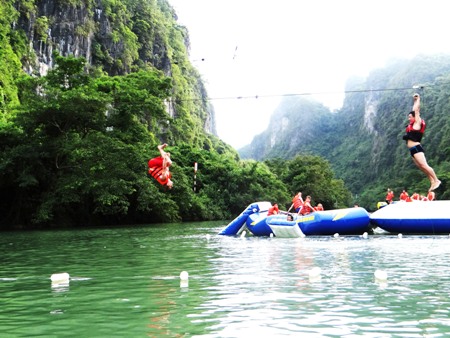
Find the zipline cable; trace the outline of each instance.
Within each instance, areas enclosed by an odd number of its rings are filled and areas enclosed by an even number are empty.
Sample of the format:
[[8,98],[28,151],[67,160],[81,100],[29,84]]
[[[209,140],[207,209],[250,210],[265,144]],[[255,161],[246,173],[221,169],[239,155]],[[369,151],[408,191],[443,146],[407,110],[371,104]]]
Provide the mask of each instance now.
[[[267,98],[282,97],[301,96],[324,95],[350,94],[357,93],[377,92],[400,91],[412,91],[417,89],[421,90],[425,89],[423,85],[416,85],[412,87],[387,88],[369,89],[351,90],[339,91],[331,92],[333,91],[315,92],[292,93],[286,94],[276,94],[258,95],[236,96],[213,97],[209,98],[198,98],[180,99],[176,99],[176,101],[205,101],[228,100],[239,100],[252,99]],[[439,86],[437,85],[426,85],[428,87]],[[439,85],[446,84],[444,83]]]

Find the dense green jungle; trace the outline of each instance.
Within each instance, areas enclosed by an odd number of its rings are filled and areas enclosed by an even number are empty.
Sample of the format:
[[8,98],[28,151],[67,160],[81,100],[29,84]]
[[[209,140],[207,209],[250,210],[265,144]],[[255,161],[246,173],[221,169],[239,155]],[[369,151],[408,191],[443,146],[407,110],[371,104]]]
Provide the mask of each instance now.
[[[189,29],[178,24],[176,14],[167,0],[121,0],[49,1],[19,0],[0,3],[0,229],[25,229],[51,227],[124,225],[128,224],[229,219],[236,216],[251,202],[261,200],[276,202],[287,210],[296,191],[311,195],[314,203],[322,203],[326,209],[346,207],[356,202],[370,210],[382,199],[386,188],[426,191],[427,183],[421,172],[415,168],[401,139],[413,91],[412,86],[418,84],[423,98],[423,115],[429,124],[424,143],[429,161],[443,182],[437,198],[448,198],[449,106],[450,58],[443,56],[419,56],[412,60],[400,60],[374,72],[366,79],[349,79],[344,106],[338,112],[331,112],[319,103],[300,97],[287,98],[274,113],[272,125],[276,127],[280,118],[288,118],[289,124],[275,144],[269,148],[267,141],[270,130],[256,137],[252,144],[238,152],[216,136],[214,110],[200,75],[189,61]],[[169,191],[147,176],[147,160],[158,155],[157,144],[168,143],[173,162],[172,169],[174,188]],[[194,174],[194,163],[198,163],[198,171]]]

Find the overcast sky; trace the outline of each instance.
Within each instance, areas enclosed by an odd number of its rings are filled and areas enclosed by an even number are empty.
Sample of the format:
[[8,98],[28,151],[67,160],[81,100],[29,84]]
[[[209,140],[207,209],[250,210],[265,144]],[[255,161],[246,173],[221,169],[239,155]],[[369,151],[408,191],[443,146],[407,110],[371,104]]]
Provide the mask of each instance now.
[[439,0],[417,1],[413,0],[228,0],[168,0],[178,14],[178,22],[188,28],[191,44],[190,59],[202,76],[216,112],[217,130],[220,138],[237,149],[251,142],[252,138],[266,129],[271,115],[285,94],[320,93],[332,93],[313,96],[332,109],[338,109],[342,105],[345,82],[351,75],[367,76],[370,71],[384,66],[390,58],[411,58],[418,54],[450,53],[449,35],[450,31],[450,21],[448,17],[450,2]]

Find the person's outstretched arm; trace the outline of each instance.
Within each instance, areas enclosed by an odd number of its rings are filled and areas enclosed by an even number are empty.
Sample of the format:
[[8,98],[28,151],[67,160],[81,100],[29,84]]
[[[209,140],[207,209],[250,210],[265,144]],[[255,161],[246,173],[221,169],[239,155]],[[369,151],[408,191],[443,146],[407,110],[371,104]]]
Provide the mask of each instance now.
[[413,105],[413,110],[415,114],[414,119],[415,117],[414,128],[415,129],[420,130],[421,128],[420,106],[420,97],[417,93],[413,95],[414,104]]

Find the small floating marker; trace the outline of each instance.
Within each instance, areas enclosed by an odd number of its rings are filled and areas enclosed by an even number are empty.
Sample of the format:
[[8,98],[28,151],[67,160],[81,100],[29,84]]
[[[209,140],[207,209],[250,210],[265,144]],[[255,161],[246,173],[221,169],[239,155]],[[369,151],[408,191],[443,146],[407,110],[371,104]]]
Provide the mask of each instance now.
[[316,281],[321,279],[321,268],[319,267],[313,267],[312,269],[308,271],[309,280],[312,281]]
[[375,279],[378,281],[384,282],[387,281],[388,275],[387,277],[387,272],[383,270],[379,270],[377,269],[374,273]]
[[309,277],[316,277],[320,275],[321,273],[321,268],[319,267],[313,267],[308,273]]
[[189,279],[189,275],[187,271],[182,271],[180,274],[180,280],[187,280]]
[[241,238],[245,238],[246,234],[246,233],[245,229],[241,234],[240,236]]
[[401,240],[403,236],[400,232],[398,235],[399,240],[400,238]]
[[68,290],[70,281],[70,275],[67,273],[56,273],[51,275],[50,280],[51,278],[51,284],[52,290],[59,292],[63,292]]
[[334,238],[339,238],[339,233],[335,233],[334,236]]
[[182,271],[180,274],[180,287],[188,287],[189,283],[188,278],[189,280],[189,275],[187,271]]
[[368,233],[366,232],[364,232],[362,236],[365,240],[366,239],[368,238]]
[[57,284],[64,283],[68,283],[70,279],[70,275],[69,274],[64,272],[65,273],[58,273],[52,274],[50,278],[52,282],[52,283]]

